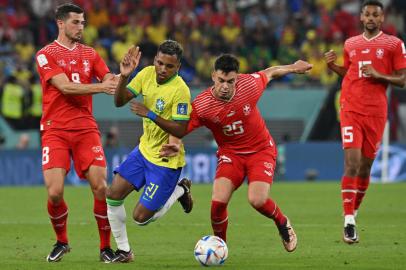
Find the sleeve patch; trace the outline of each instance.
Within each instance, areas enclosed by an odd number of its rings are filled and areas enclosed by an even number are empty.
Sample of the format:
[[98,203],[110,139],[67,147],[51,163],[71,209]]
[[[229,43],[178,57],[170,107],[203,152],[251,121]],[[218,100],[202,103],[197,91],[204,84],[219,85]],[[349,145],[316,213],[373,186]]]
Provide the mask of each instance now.
[[179,103],[177,106],[177,114],[180,115],[187,115],[188,109],[188,104],[186,103]]
[[254,74],[249,74],[256,79],[260,78],[260,75],[256,73],[252,73]]
[[45,55],[43,54],[41,54],[37,56],[37,60],[40,67],[44,67],[43,66],[48,64],[48,61]]

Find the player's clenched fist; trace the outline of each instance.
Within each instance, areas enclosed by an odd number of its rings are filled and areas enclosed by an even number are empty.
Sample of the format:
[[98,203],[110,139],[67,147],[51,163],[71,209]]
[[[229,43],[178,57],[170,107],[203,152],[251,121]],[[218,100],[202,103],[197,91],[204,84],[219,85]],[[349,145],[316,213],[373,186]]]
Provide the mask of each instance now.
[[294,72],[297,73],[301,74],[306,72],[312,69],[313,65],[307,62],[302,60],[298,60],[293,64],[294,68]]
[[118,86],[118,81],[116,80],[114,76],[110,78],[103,81],[102,83],[104,90],[103,92],[109,95],[114,95],[116,90],[117,84]]
[[337,58],[337,57],[336,53],[332,50],[329,51],[324,54],[325,60],[327,64],[331,64],[335,62]]

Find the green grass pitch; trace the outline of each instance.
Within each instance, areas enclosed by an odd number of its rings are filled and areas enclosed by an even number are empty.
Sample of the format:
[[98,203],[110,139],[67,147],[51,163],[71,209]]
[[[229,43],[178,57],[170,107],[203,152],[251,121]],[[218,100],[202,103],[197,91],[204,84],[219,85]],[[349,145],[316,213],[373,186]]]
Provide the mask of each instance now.
[[[366,197],[357,220],[360,237],[360,243],[356,245],[347,245],[341,241],[343,223],[341,213],[340,187],[338,182],[312,183],[276,183],[272,186],[271,195],[277,202],[285,214],[289,216],[298,236],[298,249],[292,253],[285,253],[273,222],[260,215],[248,205],[246,185],[235,193],[229,207],[229,222],[228,239],[229,257],[222,269],[255,269],[313,269],[406,269],[406,183],[394,184],[372,184]],[[202,269],[193,256],[194,245],[201,236],[212,233],[209,219],[211,190],[211,185],[194,185],[192,190],[195,201],[195,206],[191,214],[184,214],[179,204],[174,205],[167,215],[156,222],[144,227],[137,226],[132,222],[131,213],[139,195],[135,192],[126,199],[128,235],[137,258],[130,264],[105,264],[98,262],[98,236],[92,210],[92,199],[89,187],[66,187],[65,196],[69,208],[68,233],[72,250],[60,263],[52,264],[46,262],[45,258],[54,243],[54,235],[50,225],[46,210],[46,192],[44,187],[26,187],[0,188],[0,270],[51,269],[136,269],[140,270],[169,269]]]

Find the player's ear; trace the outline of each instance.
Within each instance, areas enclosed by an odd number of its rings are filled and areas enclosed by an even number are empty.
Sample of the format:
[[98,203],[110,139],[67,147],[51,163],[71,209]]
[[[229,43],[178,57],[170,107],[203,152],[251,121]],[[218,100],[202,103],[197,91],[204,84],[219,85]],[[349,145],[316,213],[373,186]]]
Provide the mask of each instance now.
[[212,76],[212,81],[215,82],[216,80],[215,81],[216,77],[216,72],[214,71],[212,71],[211,78]]

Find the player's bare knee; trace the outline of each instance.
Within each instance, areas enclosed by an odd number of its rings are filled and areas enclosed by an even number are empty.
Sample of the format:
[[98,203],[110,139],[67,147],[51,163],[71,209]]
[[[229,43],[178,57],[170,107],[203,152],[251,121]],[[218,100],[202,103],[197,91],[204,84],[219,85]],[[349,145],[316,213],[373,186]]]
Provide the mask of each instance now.
[[48,200],[52,202],[54,204],[56,204],[60,202],[61,200],[62,202],[63,197],[63,193],[61,192],[53,192],[48,194]]
[[248,200],[250,204],[253,208],[257,209],[263,206],[265,203],[267,199],[267,197],[260,196],[256,195],[249,195],[248,198]]
[[102,183],[92,187],[92,191],[95,197],[100,198],[104,198],[106,195],[107,187],[105,183]]
[[136,224],[140,226],[144,226],[148,224],[150,221],[151,217],[143,213],[133,213],[133,218]]
[[345,165],[345,175],[350,177],[354,177],[359,173],[360,167],[360,163],[358,162],[346,162]]

